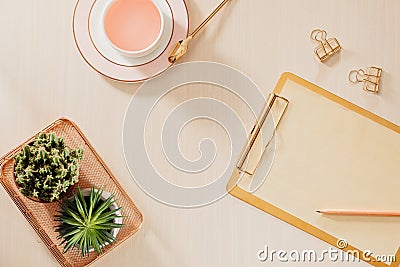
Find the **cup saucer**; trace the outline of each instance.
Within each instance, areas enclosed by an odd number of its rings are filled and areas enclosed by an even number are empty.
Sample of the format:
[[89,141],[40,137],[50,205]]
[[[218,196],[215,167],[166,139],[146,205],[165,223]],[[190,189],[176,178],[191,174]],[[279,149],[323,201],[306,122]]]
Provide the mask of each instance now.
[[163,12],[166,25],[164,30],[166,33],[162,37],[162,42],[153,52],[146,56],[139,58],[130,58],[119,53],[111,46],[106,38],[102,25],[102,12],[105,12],[104,7],[112,0],[78,0],[75,9],[73,17],[73,32],[76,45],[81,55],[88,64],[95,70],[102,75],[111,79],[123,82],[141,82],[156,76],[166,70],[172,65],[168,60],[168,54],[176,43],[180,40],[184,39],[188,36],[189,22],[188,12],[185,0],[156,0]]
[[112,46],[104,30],[103,23],[103,16],[111,0],[95,0],[89,15],[89,34],[92,42],[97,51],[105,58],[113,63],[120,65],[129,67],[142,65],[152,61],[162,54],[168,45],[171,39],[173,30],[173,16],[172,11],[168,2],[164,0],[154,0],[159,7],[164,19],[164,29],[161,35],[160,41],[155,49],[147,55],[140,57],[130,57],[123,54]]

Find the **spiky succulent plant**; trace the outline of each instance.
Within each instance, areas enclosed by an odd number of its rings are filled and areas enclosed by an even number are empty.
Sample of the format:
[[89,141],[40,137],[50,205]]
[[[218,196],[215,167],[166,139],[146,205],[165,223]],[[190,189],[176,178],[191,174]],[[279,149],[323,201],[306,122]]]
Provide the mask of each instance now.
[[39,199],[43,201],[51,202],[59,199],[61,194],[66,192],[68,188],[78,181],[79,171],[79,166],[78,162],[83,158],[83,149],[69,149],[66,145],[63,137],[59,137],[53,133],[41,133],[35,137],[33,142],[24,146],[20,152],[15,155],[14,173],[16,182],[20,187],[20,190],[23,195]]
[[64,244],[63,254],[76,246],[81,251],[83,257],[87,254],[89,255],[90,251],[94,249],[100,255],[102,251],[102,248],[106,245],[116,241],[116,237],[112,234],[112,230],[124,227],[117,219],[123,217],[119,214],[122,207],[111,209],[115,202],[114,195],[110,195],[105,199],[101,198],[103,191],[102,189],[96,190],[92,188],[89,195],[85,197],[78,186],[78,190],[72,198],[64,200],[60,205],[61,209],[55,219],[59,224],[56,230],[59,234],[58,238],[63,239],[61,244]]

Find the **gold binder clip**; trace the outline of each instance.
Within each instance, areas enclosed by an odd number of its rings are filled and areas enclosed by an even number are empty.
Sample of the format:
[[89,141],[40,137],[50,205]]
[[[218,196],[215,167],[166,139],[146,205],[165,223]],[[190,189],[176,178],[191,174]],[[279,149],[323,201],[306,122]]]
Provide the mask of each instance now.
[[312,40],[316,40],[319,44],[314,50],[314,52],[318,58],[321,62],[324,62],[335,54],[336,54],[341,50],[341,46],[336,38],[332,38],[326,39],[328,33],[324,30],[316,29],[312,31],[310,36]]
[[382,69],[377,67],[369,67],[365,70],[361,69],[357,70],[351,70],[348,76],[350,82],[355,83],[364,82],[363,89],[366,91],[377,94],[379,93],[381,76],[382,74]]

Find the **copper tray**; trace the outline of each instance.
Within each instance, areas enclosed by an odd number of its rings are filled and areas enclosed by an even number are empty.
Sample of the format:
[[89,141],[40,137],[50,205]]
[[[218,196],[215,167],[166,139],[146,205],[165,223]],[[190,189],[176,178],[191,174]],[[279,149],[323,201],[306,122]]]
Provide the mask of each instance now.
[[19,191],[14,181],[14,155],[19,152],[22,146],[31,142],[34,138],[32,137],[0,159],[0,182],[18,208],[60,264],[62,266],[74,267],[77,266],[87,266],[106,254],[133,234],[138,231],[142,223],[143,218],[141,213],[127,194],[123,189],[104,162],[100,157],[84,135],[77,126],[70,120],[62,118],[54,122],[40,132],[54,132],[59,136],[64,136],[67,146],[74,148],[80,147],[84,149],[84,158],[80,163],[80,169],[79,182],[73,186],[72,193],[78,185],[82,188],[89,188],[93,185],[100,187],[104,187],[104,190],[116,194],[116,200],[118,205],[123,207],[122,211],[124,227],[119,232],[117,237],[118,241],[111,245],[106,246],[103,252],[99,257],[96,252],[90,253],[90,257],[82,257],[80,251],[75,248],[64,254],[62,253],[63,247],[59,245],[61,241],[56,238],[58,234],[55,231],[56,222],[54,220],[54,216],[59,208],[59,202],[47,203],[42,203],[34,201],[22,195]]

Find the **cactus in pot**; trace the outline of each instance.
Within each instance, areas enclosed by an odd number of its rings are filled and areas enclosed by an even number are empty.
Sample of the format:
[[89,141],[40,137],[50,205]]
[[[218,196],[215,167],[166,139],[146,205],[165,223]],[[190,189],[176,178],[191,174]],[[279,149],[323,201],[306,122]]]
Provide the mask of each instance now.
[[79,162],[83,157],[83,149],[71,149],[66,146],[64,138],[53,133],[41,133],[35,137],[32,142],[24,146],[20,152],[15,155],[14,173],[16,182],[19,187],[22,194],[26,196],[41,200],[47,202],[51,202],[59,199],[61,195],[67,191],[69,187],[78,182],[79,170]]

